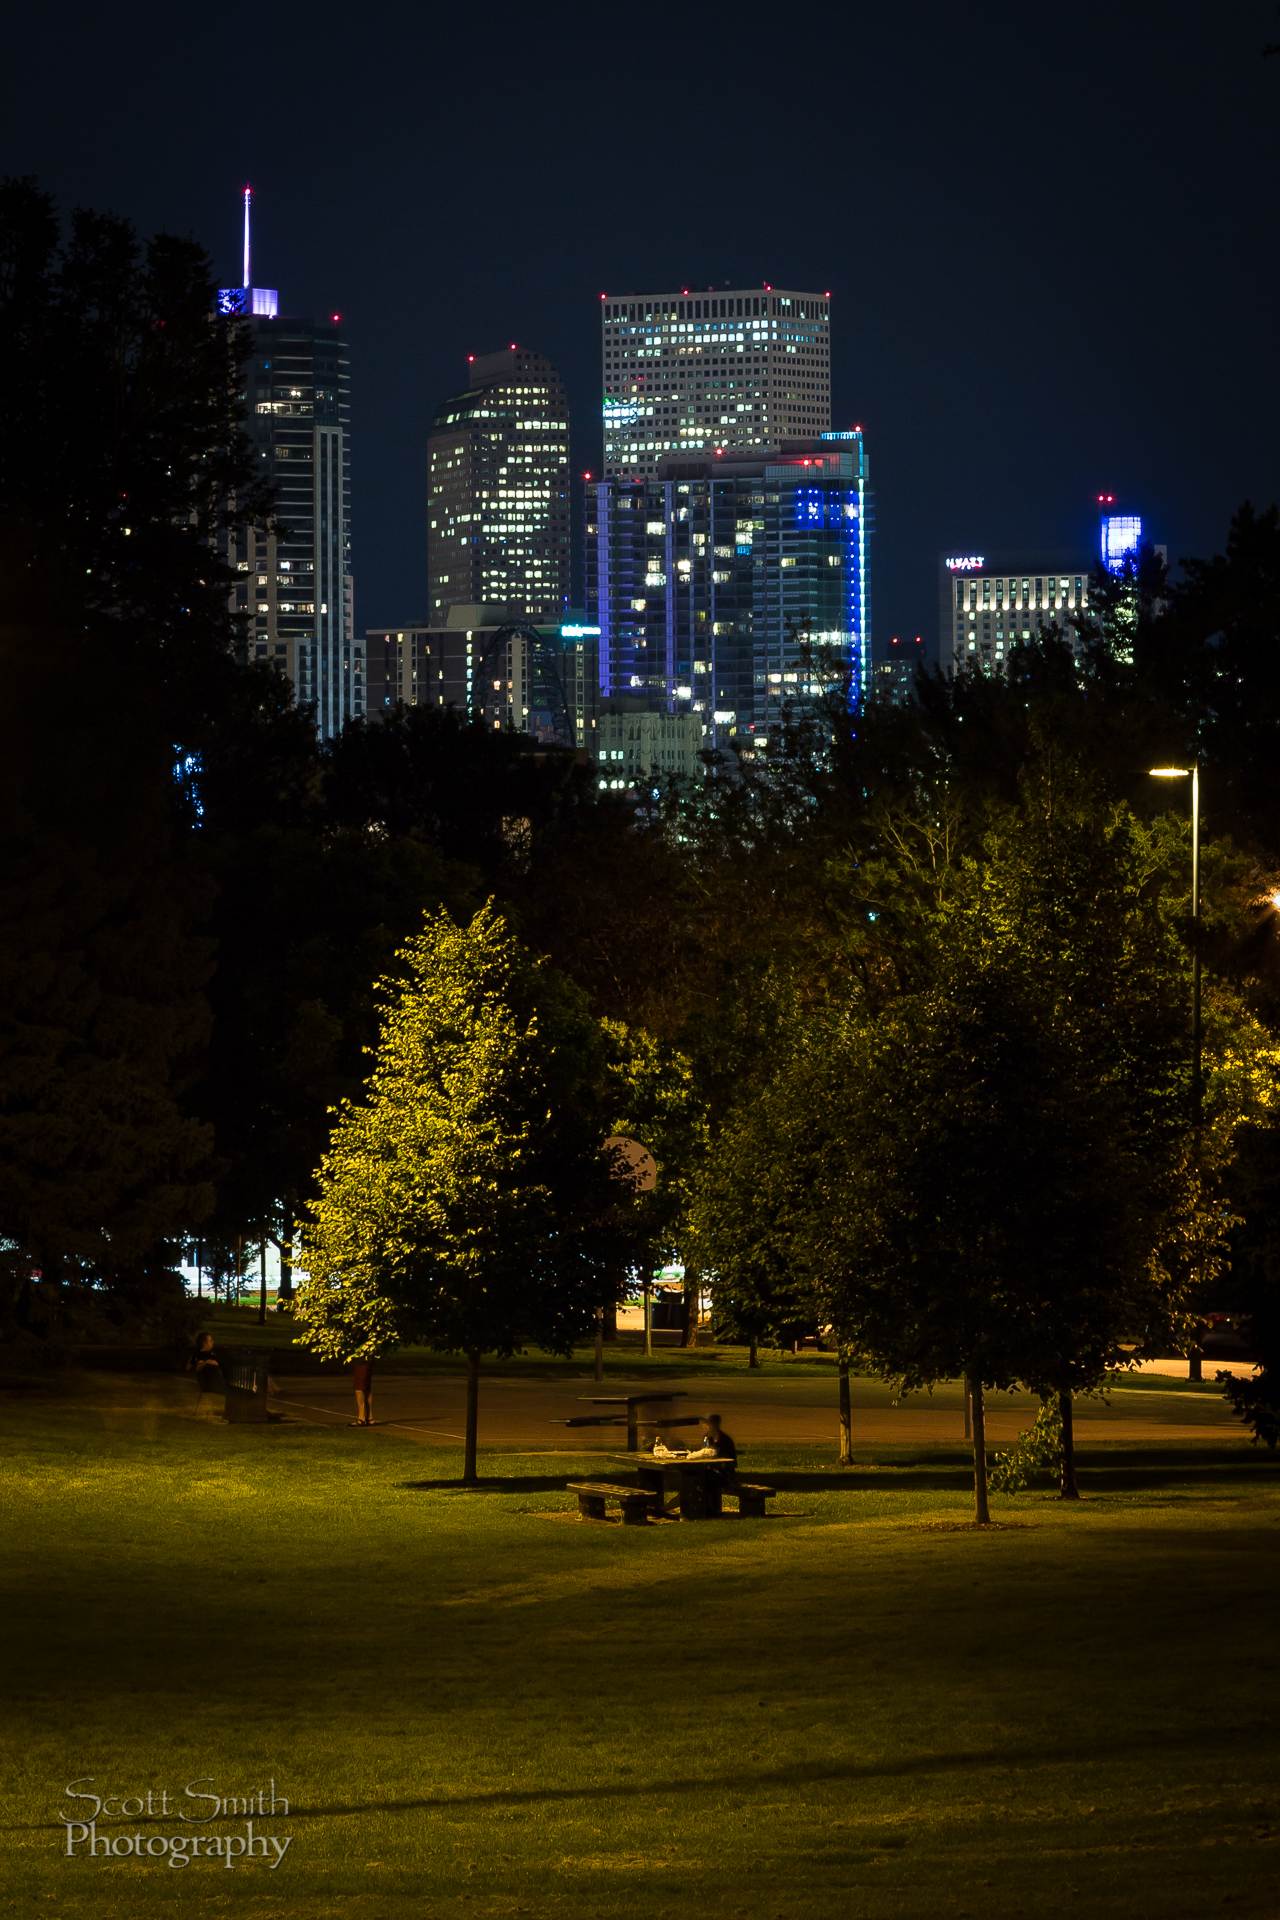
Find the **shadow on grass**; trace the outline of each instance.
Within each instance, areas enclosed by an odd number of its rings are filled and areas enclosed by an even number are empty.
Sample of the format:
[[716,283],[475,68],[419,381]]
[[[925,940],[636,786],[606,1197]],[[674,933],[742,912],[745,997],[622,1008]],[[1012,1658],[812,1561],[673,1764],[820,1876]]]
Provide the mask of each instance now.
[[[733,1786],[744,1794],[759,1790],[944,1774],[978,1768],[1004,1768],[1018,1771],[1098,1761],[1098,1747],[1096,1743],[1077,1746],[1010,1745],[865,1762],[812,1760],[784,1767],[754,1771],[735,1770]],[[421,1799],[294,1810],[293,1818],[349,1816],[369,1812],[447,1811],[467,1808],[550,1804],[724,1792],[724,1777],[706,1775],[671,1779],[619,1781],[576,1786],[497,1789],[455,1796],[425,1796]],[[1176,1732],[1162,1726],[1106,1740],[1106,1756],[1156,1754],[1175,1748],[1235,1747],[1241,1729],[1224,1730],[1215,1737],[1201,1728]],[[1254,1730],[1261,1734],[1264,1722]]]
[[580,1472],[560,1474],[527,1475],[504,1477],[485,1477],[476,1483],[467,1483],[459,1477],[395,1483],[397,1490],[412,1491],[466,1492],[484,1494],[565,1491],[571,1481],[581,1477]]
[[[1238,1448],[1209,1450],[1125,1449],[1122,1456],[1078,1457],[1078,1477],[1084,1491],[1163,1489],[1180,1486],[1212,1487],[1254,1478],[1273,1484],[1280,1478],[1280,1459]],[[953,1464],[924,1459],[905,1460],[901,1464],[799,1469],[744,1466],[749,1474],[759,1473],[768,1485],[783,1493],[834,1494],[876,1491],[966,1492],[972,1488],[972,1464],[964,1455]],[[474,1485],[455,1477],[397,1482],[403,1491],[511,1494],[562,1491],[597,1468],[579,1464],[562,1472],[484,1476]],[[608,1468],[614,1478],[626,1468]]]
[[[1011,1744],[871,1761],[808,1761],[762,1770],[734,1769],[732,1785],[740,1797],[759,1790],[917,1777],[999,1767],[1021,1773],[1057,1766],[1100,1761],[1097,1741],[1075,1745]],[[488,1789],[478,1792],[290,1808],[289,1821],[361,1816],[371,1813],[447,1813],[471,1809],[549,1805],[563,1803],[724,1794],[724,1775],[713,1773],[673,1778],[633,1779],[587,1784]],[[1269,1723],[1215,1730],[1208,1726],[1178,1731],[1163,1725],[1126,1734],[1107,1734],[1104,1758],[1166,1753],[1172,1748],[1236,1748],[1242,1735],[1262,1737]],[[0,1824],[0,1831],[62,1830],[60,1821]],[[156,1824],[161,1816],[133,1821],[139,1828]]]

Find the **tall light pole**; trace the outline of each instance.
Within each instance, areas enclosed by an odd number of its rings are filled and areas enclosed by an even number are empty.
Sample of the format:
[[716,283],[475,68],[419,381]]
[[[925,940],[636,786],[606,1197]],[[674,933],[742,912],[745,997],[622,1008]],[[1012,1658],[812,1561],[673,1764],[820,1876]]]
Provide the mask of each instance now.
[[[1191,1105],[1194,1165],[1200,1168],[1203,1109],[1202,1043],[1201,907],[1199,846],[1200,842],[1200,774],[1198,757],[1190,767],[1158,767],[1149,770],[1151,777],[1166,779],[1191,779],[1191,850],[1193,987]],[[1189,1356],[1189,1377],[1194,1380],[1202,1379],[1202,1360],[1198,1347]]]

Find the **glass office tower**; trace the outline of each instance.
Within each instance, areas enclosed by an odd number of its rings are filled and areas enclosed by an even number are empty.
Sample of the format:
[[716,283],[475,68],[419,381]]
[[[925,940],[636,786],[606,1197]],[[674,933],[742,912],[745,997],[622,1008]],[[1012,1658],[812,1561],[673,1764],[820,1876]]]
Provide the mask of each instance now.
[[515,347],[469,361],[469,390],[445,402],[437,412],[428,444],[428,548],[431,622],[440,623],[451,606],[501,605],[514,617],[560,619],[570,602],[569,410],[561,380],[544,356]]
[[861,430],[794,441],[756,452],[725,453],[706,459],[667,458],[657,475],[646,480],[613,478],[597,484],[589,501],[588,556],[600,638],[601,696],[641,696],[653,709],[701,715],[708,744],[748,746],[781,720],[785,711],[813,699],[843,673],[856,704],[869,684],[869,470]]

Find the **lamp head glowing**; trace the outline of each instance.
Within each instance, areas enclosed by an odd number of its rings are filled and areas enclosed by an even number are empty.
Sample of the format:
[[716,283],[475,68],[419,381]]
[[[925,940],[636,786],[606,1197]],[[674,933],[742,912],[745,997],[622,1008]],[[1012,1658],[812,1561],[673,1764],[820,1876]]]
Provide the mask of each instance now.
[[1163,778],[1167,779],[1187,777],[1192,770],[1184,767],[1170,766],[1149,769],[1149,777]]

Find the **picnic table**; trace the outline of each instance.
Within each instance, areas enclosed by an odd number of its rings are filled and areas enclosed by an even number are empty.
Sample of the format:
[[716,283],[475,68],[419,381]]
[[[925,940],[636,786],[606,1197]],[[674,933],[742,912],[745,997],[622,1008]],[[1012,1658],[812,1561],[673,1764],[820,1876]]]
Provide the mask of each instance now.
[[726,1476],[732,1474],[734,1463],[725,1459],[667,1458],[647,1454],[627,1464],[634,1464],[640,1485],[653,1494],[660,1509],[664,1509],[670,1495],[673,1499],[683,1520],[717,1519],[722,1514],[722,1497]]
[[586,1404],[623,1410],[610,1413],[572,1416],[563,1423],[569,1427],[592,1426],[626,1426],[628,1453],[639,1451],[639,1427],[663,1428],[702,1424],[698,1416],[683,1417],[667,1416],[643,1420],[638,1409],[650,1405],[666,1405],[687,1397],[682,1391],[578,1396]]

